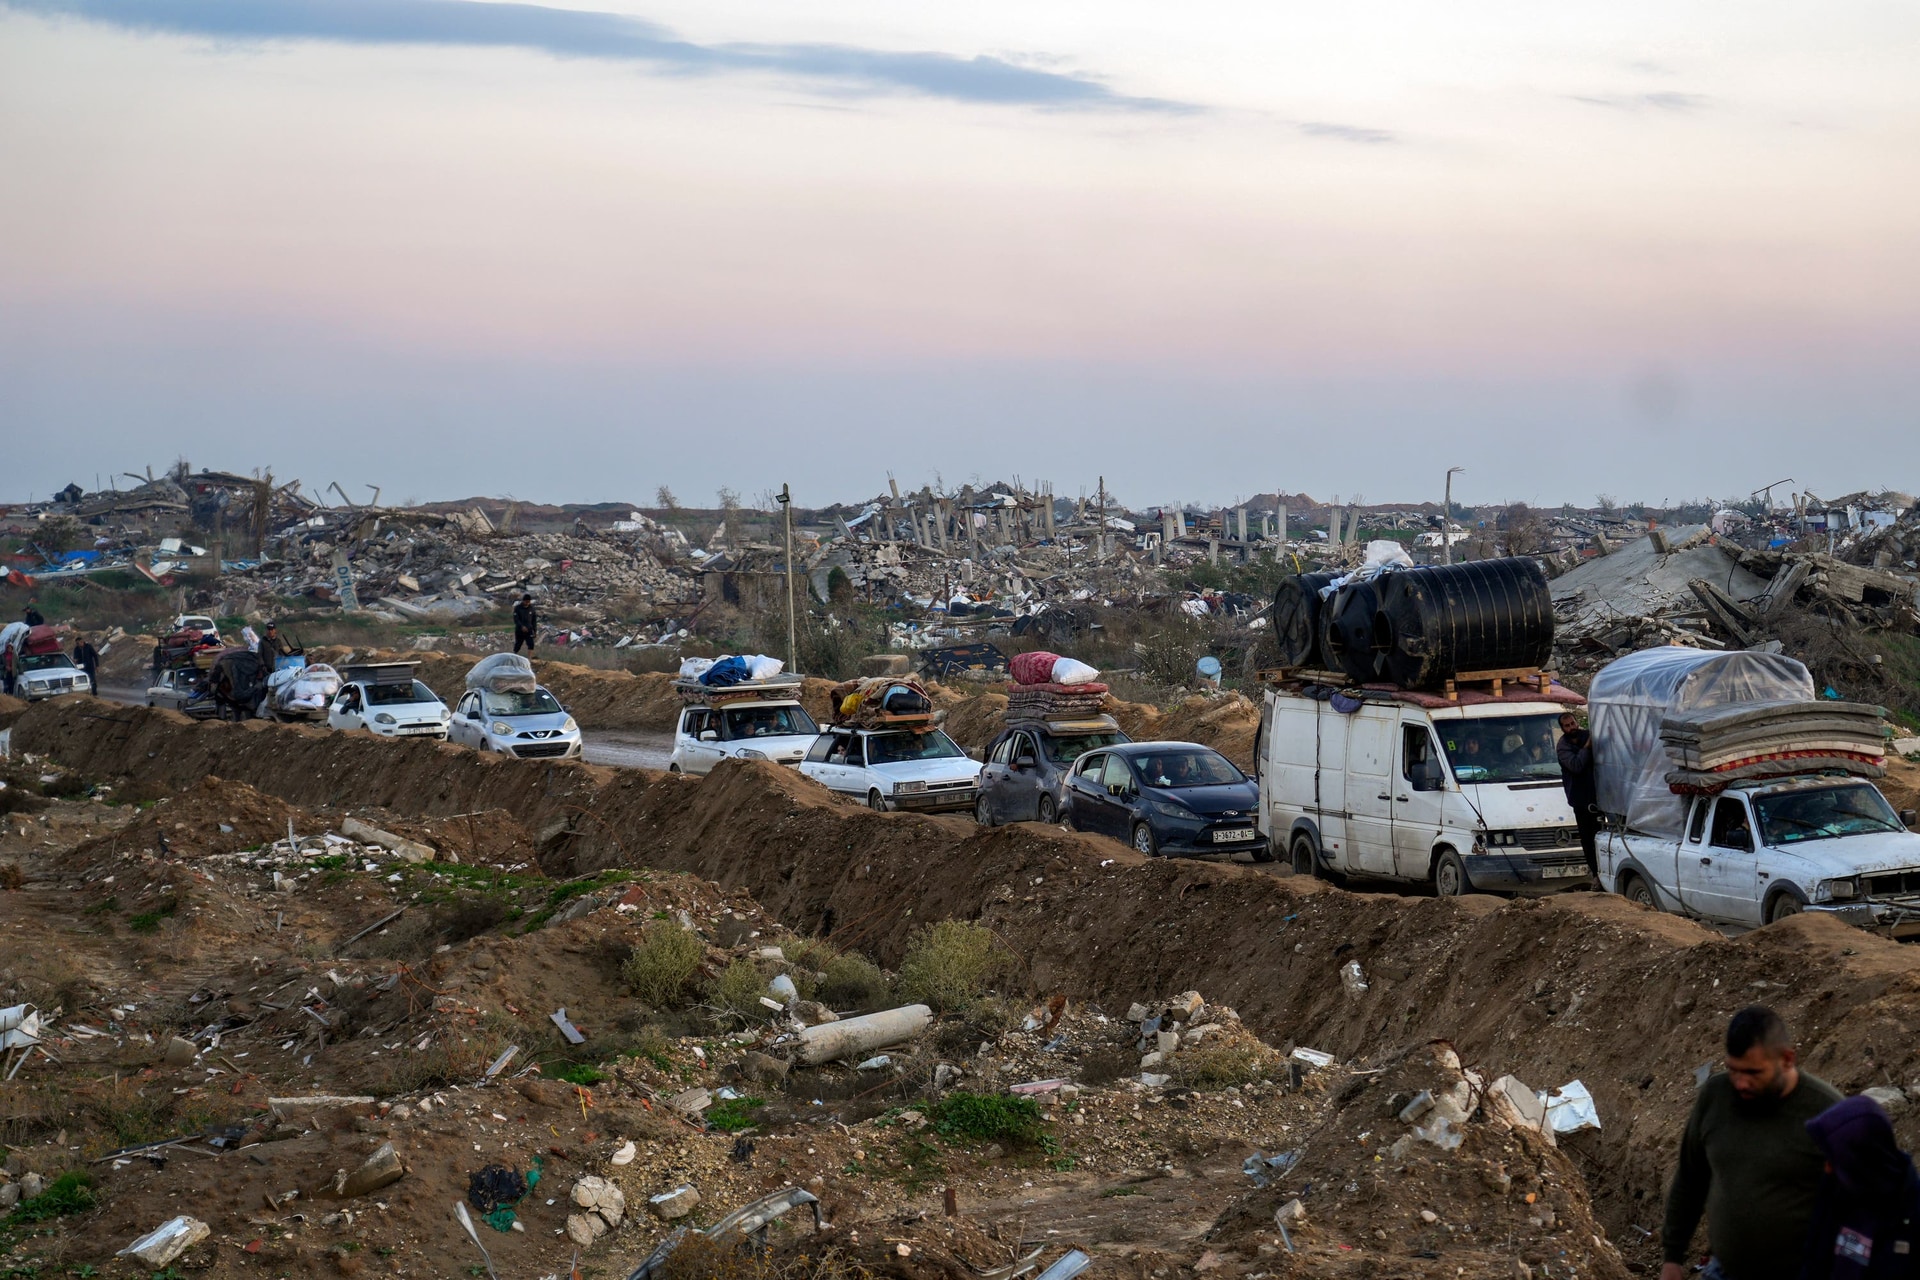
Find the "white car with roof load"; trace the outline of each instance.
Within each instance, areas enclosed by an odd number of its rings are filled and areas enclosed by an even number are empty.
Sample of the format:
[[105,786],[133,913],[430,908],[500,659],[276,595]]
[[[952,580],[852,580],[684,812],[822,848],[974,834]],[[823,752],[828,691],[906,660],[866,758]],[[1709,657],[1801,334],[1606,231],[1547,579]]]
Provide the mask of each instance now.
[[973,760],[940,729],[873,729],[836,725],[819,734],[798,769],[838,794],[883,811],[949,812],[973,810],[979,794],[980,762]]
[[522,758],[566,759],[580,757],[584,742],[577,722],[545,687],[536,686],[533,690],[491,691],[470,688],[456,703],[448,734],[449,740],[481,750]]
[[724,759],[764,760],[796,767],[819,735],[819,727],[797,699],[802,687],[801,676],[788,674],[723,686],[705,686],[694,677],[677,681],[675,687],[685,704],[677,720],[668,772],[705,775]]
[[447,739],[451,712],[437,694],[413,676],[418,663],[345,664],[340,668],[343,683],[328,709],[327,721],[330,727],[341,730],[364,730],[380,736]]
[[1457,702],[1407,691],[1370,688],[1317,697],[1301,687],[1283,686],[1266,691],[1256,749],[1260,827],[1274,857],[1290,859],[1296,873],[1332,872],[1351,876],[1427,884],[1443,897],[1478,891],[1537,893],[1588,886],[1590,880],[1573,812],[1564,794],[1557,757],[1558,717],[1579,698],[1555,687],[1551,695],[1510,685],[1498,696],[1464,693]]

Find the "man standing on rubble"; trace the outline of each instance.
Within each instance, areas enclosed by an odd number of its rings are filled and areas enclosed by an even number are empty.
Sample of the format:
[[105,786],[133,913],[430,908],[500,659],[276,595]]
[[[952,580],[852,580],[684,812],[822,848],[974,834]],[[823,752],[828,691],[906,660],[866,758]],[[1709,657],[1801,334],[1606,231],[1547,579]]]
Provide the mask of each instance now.
[[1704,1210],[1712,1258],[1705,1273],[1709,1280],[1796,1280],[1825,1162],[1808,1129],[1808,1122],[1841,1100],[1831,1085],[1798,1069],[1796,1052],[1782,1018],[1768,1007],[1753,1005],[1736,1012],[1726,1031],[1726,1073],[1712,1075],[1699,1089],[1682,1138],[1678,1165],[1668,1197],[1662,1236],[1664,1261],[1659,1280],[1683,1280],[1691,1240]]
[[73,648],[72,659],[74,664],[84,671],[89,681],[89,692],[98,697],[99,690],[97,670],[100,655],[86,635],[82,633]]
[[1580,840],[1591,876],[1598,885],[1597,836],[1599,821],[1596,809],[1597,791],[1593,770],[1593,751],[1590,731],[1580,727],[1577,717],[1570,711],[1560,715],[1559,723],[1562,733],[1557,750],[1565,796],[1574,812]]
[[538,622],[538,616],[530,593],[525,593],[513,608],[514,632],[514,653],[519,654],[523,642],[529,655],[533,652]]
[[265,672],[270,673],[276,669],[279,657],[292,652],[292,646],[277,632],[277,623],[268,620],[256,650]]
[[37,601],[29,601],[23,612],[23,620],[28,627],[36,627],[45,625],[45,619],[37,607]]

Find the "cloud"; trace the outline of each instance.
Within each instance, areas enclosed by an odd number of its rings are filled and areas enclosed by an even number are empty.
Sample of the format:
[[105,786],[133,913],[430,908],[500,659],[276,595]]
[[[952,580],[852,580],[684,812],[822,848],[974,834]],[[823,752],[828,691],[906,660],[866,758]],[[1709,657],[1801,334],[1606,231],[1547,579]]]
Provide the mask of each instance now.
[[795,78],[842,93],[906,93],[960,102],[1088,111],[1186,112],[1198,109],[1191,104],[1122,95],[1089,77],[1044,70],[996,57],[962,57],[936,52],[899,52],[826,44],[700,44],[681,39],[662,26],[616,14],[474,0],[0,0],[0,7],[50,18],[75,18],[141,32],[196,36],[226,41],[314,40],[343,43],[519,48],[553,55],[639,63],[682,74],[761,73]]
[[1653,93],[1604,95],[1569,95],[1573,101],[1612,109],[1632,111],[1653,110],[1674,113],[1685,113],[1700,110],[1710,105],[1710,99],[1700,95],[1671,91]]
[[1378,129],[1325,122],[1303,122],[1296,125],[1300,132],[1311,137],[1374,145],[1398,142],[1397,136],[1391,132]]

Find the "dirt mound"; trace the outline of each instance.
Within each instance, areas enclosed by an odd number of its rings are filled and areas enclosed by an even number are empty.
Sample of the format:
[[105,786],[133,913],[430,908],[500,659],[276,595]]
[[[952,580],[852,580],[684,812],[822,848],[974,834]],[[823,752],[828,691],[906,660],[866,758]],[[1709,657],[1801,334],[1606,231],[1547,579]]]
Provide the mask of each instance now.
[[108,645],[100,660],[98,672],[102,685],[118,687],[145,687],[152,668],[154,650],[159,641],[151,635],[127,634]]
[[1920,763],[1912,762],[1897,756],[1888,756],[1886,768],[1886,777],[1878,784],[1895,810],[1920,809]]
[[1111,712],[1127,734],[1137,741],[1169,740],[1194,742],[1214,748],[1245,771],[1253,770],[1253,752],[1259,717],[1259,707],[1241,694],[1193,695],[1169,712],[1152,705],[1114,700]]
[[125,826],[79,849],[78,856],[134,849],[175,859],[192,859],[253,849],[287,836],[290,820],[306,819],[305,811],[243,783],[208,775],[184,789],[154,801]]
[[[1122,1005],[1144,992],[1198,988],[1231,1004],[1272,1041],[1305,1043],[1346,1060],[1388,1057],[1432,1039],[1449,1039],[1468,1063],[1489,1062],[1542,1089],[1580,1078],[1596,1097],[1604,1128],[1583,1151],[1599,1218],[1640,1262],[1653,1252],[1627,1238],[1662,1193],[1699,1064],[1715,1056],[1727,1017],[1751,999],[1773,1003],[1795,1028],[1807,1066],[1843,1090],[1920,1080],[1920,1047],[1905,1030],[1920,1021],[1920,952],[1809,914],[1733,939],[1609,895],[1571,894],[1543,900],[1438,899],[1350,893],[1237,865],[1140,858],[1113,841],[1026,824],[988,830],[962,819],[852,809],[806,779],[771,765],[726,763],[704,780],[493,758],[426,743],[350,739],[301,727],[189,723],[169,712],[37,704],[15,728],[15,747],[49,754],[91,776],[135,775],[147,782],[188,787],[205,774],[241,779],[299,805],[358,803],[431,820],[484,807],[505,809],[537,838],[549,874],[647,867],[690,872],[751,896],[786,924],[896,963],[917,923],[951,917],[982,919],[1020,956],[1029,990]],[[1896,1117],[1903,1142],[1920,1139],[1920,1108]],[[1339,971],[1359,963],[1367,989],[1349,992]]]
[[1003,692],[986,691],[969,696],[955,693],[940,686],[931,686],[937,706],[947,709],[947,718],[942,728],[964,749],[976,752],[983,751],[1004,728],[1008,699]]
[[23,700],[8,695],[0,695],[0,728],[9,727],[26,710],[29,704]]

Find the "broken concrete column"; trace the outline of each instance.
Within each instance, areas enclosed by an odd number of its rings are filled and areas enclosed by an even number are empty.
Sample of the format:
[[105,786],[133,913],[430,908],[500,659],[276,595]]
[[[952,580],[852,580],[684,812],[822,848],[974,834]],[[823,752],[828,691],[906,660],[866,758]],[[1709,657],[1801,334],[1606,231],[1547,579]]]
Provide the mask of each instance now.
[[350,1174],[344,1174],[335,1185],[335,1194],[342,1198],[352,1198],[364,1195],[388,1185],[405,1176],[406,1169],[391,1143],[384,1143],[372,1155]]
[[1248,539],[1248,514],[1245,505],[1236,509],[1236,516],[1239,542],[1245,543]]
[[350,838],[379,846],[410,862],[420,863],[435,860],[436,850],[429,846],[380,829],[357,818],[348,817],[341,824],[341,834]]
[[1276,514],[1276,537],[1283,547],[1287,541],[1288,534],[1287,529],[1288,514],[1286,506],[1278,506]]
[[810,1065],[864,1055],[878,1049],[912,1039],[931,1023],[932,1010],[924,1003],[805,1028],[799,1034],[799,1060]]

